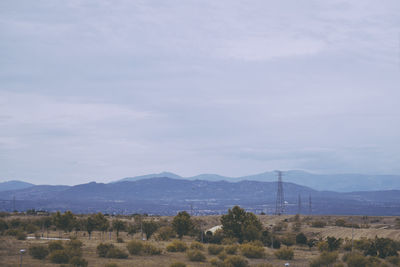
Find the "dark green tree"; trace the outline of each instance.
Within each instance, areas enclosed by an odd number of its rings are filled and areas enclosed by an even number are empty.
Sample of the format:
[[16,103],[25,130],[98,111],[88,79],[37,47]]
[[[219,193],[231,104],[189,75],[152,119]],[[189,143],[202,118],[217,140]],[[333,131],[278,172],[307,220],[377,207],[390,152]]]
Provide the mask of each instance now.
[[117,235],[117,239],[119,236],[119,232],[125,230],[126,228],[126,223],[123,221],[118,219],[114,219],[116,220],[113,220],[112,225],[113,230],[115,230]]
[[251,241],[256,240],[261,238],[262,225],[258,218],[252,212],[247,212],[243,209],[238,206],[234,206],[233,208],[228,210],[228,214],[222,216],[221,219],[222,227],[224,234],[228,237],[237,238],[240,243],[244,241]]
[[142,224],[144,234],[145,233],[147,241],[149,239],[153,234],[154,233],[158,230],[159,226],[159,224],[153,221],[144,221]]
[[179,238],[182,238],[183,235],[187,235],[193,228],[193,223],[191,219],[189,214],[185,211],[181,212],[179,212],[174,218],[172,224],[173,227],[176,233],[178,234]]

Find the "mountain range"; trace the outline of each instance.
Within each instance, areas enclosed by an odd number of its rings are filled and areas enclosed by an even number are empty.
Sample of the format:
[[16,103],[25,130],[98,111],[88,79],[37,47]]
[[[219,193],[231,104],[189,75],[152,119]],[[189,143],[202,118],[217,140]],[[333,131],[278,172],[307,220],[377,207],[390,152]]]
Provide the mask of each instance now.
[[[330,190],[340,192],[364,191],[381,190],[391,190],[400,189],[400,175],[377,175],[355,174],[318,174],[297,170],[284,171],[283,181],[289,182],[303,185],[318,190]],[[229,177],[216,174],[202,174],[190,177],[183,177],[170,172],[164,172],[156,174],[150,174],[142,176],[129,177],[116,181],[136,181],[144,179],[160,177],[165,177],[177,179],[194,180],[221,181],[237,182],[246,180],[268,182],[272,182],[277,180],[277,175],[275,171],[271,171],[258,174],[238,177]]]
[[[69,210],[80,213],[98,212],[127,214],[138,213],[148,213],[164,215],[171,215],[182,210],[191,210],[195,214],[221,214],[234,205],[240,205],[251,211],[257,212],[274,213],[277,183],[246,180],[234,182],[223,181],[193,180],[180,178],[158,177],[147,177],[130,181],[126,179],[120,181],[106,184],[94,182],[72,186],[58,186],[44,185],[32,186],[25,188],[0,192],[0,210],[9,211],[14,207],[18,210],[32,209],[53,211],[60,210]],[[343,192],[325,191],[316,190],[306,186],[285,182],[283,186],[286,203],[285,208],[287,213],[338,214],[383,215],[400,215],[400,190]]]

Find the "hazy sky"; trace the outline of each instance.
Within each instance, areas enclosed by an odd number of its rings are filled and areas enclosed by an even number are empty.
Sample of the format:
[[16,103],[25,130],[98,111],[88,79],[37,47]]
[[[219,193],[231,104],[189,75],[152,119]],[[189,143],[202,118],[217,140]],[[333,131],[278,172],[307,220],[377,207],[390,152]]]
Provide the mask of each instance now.
[[208,173],[237,176],[278,169],[299,169],[322,173],[342,173],[346,172],[400,174],[400,0],[306,1],[167,0],[154,1],[78,0],[1,0],[0,5],[0,181],[19,179],[35,183],[76,184],[95,180],[105,182],[125,177],[164,171],[172,171],[184,176]]

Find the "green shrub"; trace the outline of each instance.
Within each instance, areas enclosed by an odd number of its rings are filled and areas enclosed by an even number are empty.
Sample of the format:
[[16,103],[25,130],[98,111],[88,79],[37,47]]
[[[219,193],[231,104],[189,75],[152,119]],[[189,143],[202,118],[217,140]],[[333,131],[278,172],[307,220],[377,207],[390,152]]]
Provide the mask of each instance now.
[[387,261],[394,265],[399,266],[400,266],[400,258],[397,256],[390,256],[386,258]]
[[236,254],[238,247],[238,245],[228,245],[230,246],[226,246],[225,249],[225,250],[227,254],[232,254],[230,255]]
[[335,221],[335,225],[341,227],[345,227],[347,223],[344,219],[338,219]]
[[62,264],[63,263],[68,263],[69,261],[69,257],[67,253],[63,250],[55,250],[50,253],[49,258],[52,263]]
[[208,247],[208,253],[211,255],[218,255],[224,248],[224,247],[220,245],[210,244]]
[[45,258],[46,258],[49,253],[49,251],[47,247],[43,245],[33,245],[29,247],[29,253],[34,259],[38,259],[41,260]]
[[128,254],[120,249],[115,247],[113,247],[109,249],[106,256],[107,258],[124,259],[128,257]]
[[324,228],[326,225],[327,224],[323,221],[313,221],[311,224],[312,227],[319,228]]
[[248,258],[264,258],[265,256],[265,252],[264,247],[261,247],[248,244],[244,244],[240,246],[240,248],[242,255]]
[[186,251],[188,247],[187,246],[185,242],[179,240],[175,240],[172,242],[166,247],[167,251],[172,252],[182,252]]
[[50,253],[56,250],[63,250],[64,248],[64,247],[61,241],[52,241],[48,243],[48,248],[50,252]]
[[259,263],[261,264],[252,265],[252,267],[274,267],[272,264],[268,263]]
[[76,257],[71,258],[69,262],[70,265],[74,267],[87,267],[89,262],[84,259],[80,257],[74,256]]
[[343,260],[347,263],[348,267],[366,267],[368,263],[367,259],[365,256],[358,253],[348,253],[350,254],[346,254],[343,258]]
[[202,250],[203,252],[204,248],[204,245],[202,243],[198,242],[192,242],[190,246],[190,249],[195,249]]
[[143,248],[143,243],[142,241],[132,240],[127,244],[127,246],[128,252],[132,255],[139,255],[141,252]]
[[315,259],[310,262],[310,267],[317,267],[330,266],[337,261],[338,255],[338,253],[336,252],[323,252],[319,257]]
[[143,245],[142,252],[147,255],[157,255],[161,254],[162,250],[153,245],[149,243],[144,243]]
[[247,260],[241,256],[235,255],[231,256],[229,256],[224,260],[224,264],[225,266],[234,267],[245,267],[249,266]]
[[181,262],[175,262],[171,264],[170,263],[169,267],[186,267],[186,264]]
[[124,242],[123,238],[119,237],[117,239],[117,243],[124,243]]
[[274,253],[277,258],[279,259],[288,260],[292,260],[294,257],[294,253],[292,249],[290,248],[281,248]]
[[119,267],[119,265],[115,263],[108,263],[104,266],[107,267]]
[[217,256],[219,259],[223,261],[227,256],[227,255],[225,251],[221,251]]
[[308,240],[307,241],[307,237],[302,233],[300,233],[296,235],[296,244],[306,245]]
[[211,266],[220,267],[226,267],[225,264],[218,259],[216,258],[214,258],[210,260],[210,262]]
[[188,250],[187,252],[187,256],[190,261],[194,261],[199,262],[205,261],[206,259],[205,255],[200,251],[198,250]]
[[114,248],[114,245],[112,244],[100,243],[97,247],[96,249],[97,253],[99,256],[100,257],[107,257],[108,251],[112,248]]
[[157,232],[157,239],[165,241],[167,241],[176,236],[176,233],[172,227],[168,226],[164,226],[160,228],[159,228]]

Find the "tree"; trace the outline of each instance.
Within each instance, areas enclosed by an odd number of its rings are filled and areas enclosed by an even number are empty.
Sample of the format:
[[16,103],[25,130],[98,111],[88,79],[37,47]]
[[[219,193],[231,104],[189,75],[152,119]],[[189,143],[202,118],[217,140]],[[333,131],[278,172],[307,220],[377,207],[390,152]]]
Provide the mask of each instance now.
[[307,237],[302,233],[300,233],[296,235],[296,244],[303,244],[303,245],[307,244]]
[[153,234],[153,233],[157,231],[159,227],[159,224],[153,221],[144,221],[142,225],[143,229],[144,234],[145,233],[147,241]]
[[94,214],[94,218],[97,230],[101,231],[103,235],[108,230],[110,225],[109,222],[105,216],[100,212],[95,215]]
[[116,220],[113,220],[112,225],[113,230],[115,230],[117,235],[117,239],[119,236],[119,232],[125,230],[126,228],[126,223],[123,221],[118,219],[114,219]]
[[233,208],[228,210],[228,214],[222,216],[221,219],[222,227],[224,234],[228,237],[237,238],[241,244],[244,241],[250,241],[255,240],[260,238],[261,233],[262,229],[262,225],[258,218],[251,212],[247,212],[243,209],[238,206],[234,206]]
[[173,227],[176,233],[178,234],[179,238],[182,238],[183,235],[187,235],[192,229],[193,227],[193,223],[191,219],[189,214],[185,211],[181,212],[179,212],[174,218],[172,224]]
[[91,235],[92,231],[96,230],[96,221],[93,217],[92,215],[90,216],[86,219],[83,221],[84,225],[84,227],[88,233],[89,237],[89,239],[91,239]]

